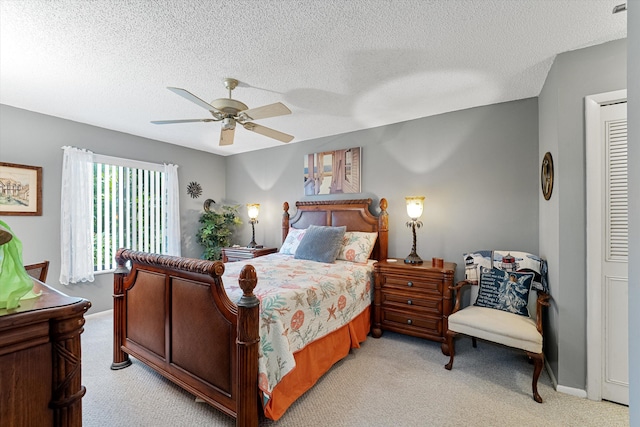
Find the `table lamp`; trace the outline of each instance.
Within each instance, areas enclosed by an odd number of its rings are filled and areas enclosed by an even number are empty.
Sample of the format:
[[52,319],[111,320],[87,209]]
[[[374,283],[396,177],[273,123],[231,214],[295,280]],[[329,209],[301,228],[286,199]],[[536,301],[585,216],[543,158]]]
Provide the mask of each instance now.
[[411,220],[406,223],[407,227],[411,227],[413,235],[413,244],[411,252],[403,261],[407,264],[420,264],[424,261],[416,254],[416,228],[420,228],[423,224],[419,219],[423,212],[424,196],[412,196],[410,197],[405,197],[406,201],[407,213]]
[[259,222],[257,219],[259,212],[260,204],[247,204],[247,208],[249,219],[250,224],[251,222],[252,230],[252,238],[251,242],[246,246],[249,248],[256,248],[257,246],[255,239],[255,224]]

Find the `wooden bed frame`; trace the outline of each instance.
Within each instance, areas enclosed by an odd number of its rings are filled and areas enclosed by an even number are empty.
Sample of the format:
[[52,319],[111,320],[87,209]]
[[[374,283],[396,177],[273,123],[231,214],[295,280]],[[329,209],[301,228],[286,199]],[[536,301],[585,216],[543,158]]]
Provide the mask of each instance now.
[[[114,347],[112,369],[121,369],[131,365],[130,355],[151,367],[176,384],[230,416],[236,418],[236,426],[258,426],[261,409],[258,385],[259,301],[252,292],[257,283],[256,270],[250,265],[245,265],[238,280],[244,295],[237,304],[232,303],[225,292],[221,277],[225,268],[223,262],[201,260],[146,253],[120,249],[116,256],[118,267],[114,274]],[[296,202],[297,214],[290,220],[288,202],[283,204],[282,235],[284,240],[290,228],[306,228],[310,225],[346,226],[348,231],[377,231],[378,237],[371,259],[387,259],[388,227],[387,200],[380,199],[380,212],[376,218],[370,211],[371,199],[335,201]],[[131,271],[126,266],[127,261],[131,261]]]

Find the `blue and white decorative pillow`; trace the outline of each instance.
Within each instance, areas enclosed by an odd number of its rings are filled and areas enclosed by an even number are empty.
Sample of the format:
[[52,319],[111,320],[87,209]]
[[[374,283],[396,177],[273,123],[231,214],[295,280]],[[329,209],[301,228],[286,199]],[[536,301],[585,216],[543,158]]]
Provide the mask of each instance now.
[[481,267],[480,285],[478,296],[474,305],[484,307],[496,309],[529,317],[529,312],[527,306],[530,291],[534,275],[533,273],[526,273],[510,272],[495,268],[490,268]]
[[493,262],[492,266],[506,271],[527,272],[534,273],[532,288],[538,290],[548,293],[547,274],[547,268],[546,261],[537,256],[527,252],[511,251],[495,250],[493,254]]
[[307,229],[301,229],[289,228],[288,234],[279,251],[280,254],[294,255]]
[[463,259],[465,267],[465,279],[477,285],[480,277],[480,267],[492,268],[492,250],[482,250],[463,254]]

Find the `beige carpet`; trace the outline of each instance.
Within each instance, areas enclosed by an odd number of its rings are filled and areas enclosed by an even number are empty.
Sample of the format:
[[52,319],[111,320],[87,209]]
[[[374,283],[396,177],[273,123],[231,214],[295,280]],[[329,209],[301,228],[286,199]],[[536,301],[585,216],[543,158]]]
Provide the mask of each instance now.
[[[629,426],[629,407],[606,402],[595,402],[556,392],[551,385],[548,374],[543,370],[538,386],[545,403],[537,404],[531,397],[532,366],[520,352],[480,342],[477,349],[472,349],[470,339],[459,339],[453,371],[446,371],[443,366],[449,359],[441,353],[439,344],[386,331],[381,339],[368,338],[362,346],[336,365],[308,392],[297,401],[278,422],[263,419],[260,426],[293,427],[329,426],[338,427],[365,426],[546,426]],[[88,315],[82,339],[82,373],[87,392],[83,400],[83,423],[84,427],[105,426],[235,426],[235,421],[204,403],[196,403],[193,397],[134,359],[131,367],[117,371],[110,370],[112,354],[112,311]]]

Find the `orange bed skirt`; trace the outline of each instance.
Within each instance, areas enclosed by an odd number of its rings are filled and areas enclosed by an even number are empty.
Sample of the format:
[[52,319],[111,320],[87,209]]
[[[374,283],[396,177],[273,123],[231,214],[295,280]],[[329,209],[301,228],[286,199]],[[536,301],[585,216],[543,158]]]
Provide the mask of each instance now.
[[359,348],[361,342],[365,341],[370,329],[371,321],[370,306],[348,324],[326,336],[311,343],[293,355],[297,366],[279,382],[272,392],[271,398],[264,407],[264,412],[266,417],[275,421],[279,419],[296,399],[303,395],[309,389],[337,362],[347,356],[351,348]]

